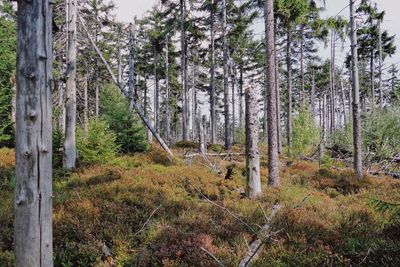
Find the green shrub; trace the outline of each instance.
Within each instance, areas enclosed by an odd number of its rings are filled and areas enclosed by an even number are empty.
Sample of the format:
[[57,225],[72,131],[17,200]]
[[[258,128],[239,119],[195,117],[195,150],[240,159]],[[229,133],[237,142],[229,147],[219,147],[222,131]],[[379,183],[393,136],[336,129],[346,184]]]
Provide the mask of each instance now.
[[87,128],[87,132],[82,128],[78,128],[77,133],[77,143],[78,155],[79,161],[85,164],[89,164],[104,163],[109,161],[114,158],[119,148],[119,147],[116,143],[116,137],[115,133],[111,131],[105,121],[93,119],[89,121]]
[[183,141],[179,141],[176,143],[176,147],[183,148],[198,148],[199,144],[192,141],[185,141],[181,140]]
[[102,117],[108,124],[116,136],[116,142],[119,146],[119,151],[125,153],[142,152],[147,151],[148,147],[146,133],[137,115],[129,112],[129,103],[127,99],[121,95],[113,85],[107,85],[102,89],[101,99]]
[[298,115],[294,117],[293,121],[292,142],[292,146],[290,151],[290,155],[293,156],[305,155],[309,154],[313,152],[317,149],[320,142],[320,134],[319,130],[309,112],[306,108],[302,107]]
[[63,150],[64,134],[62,130],[58,127],[57,127],[53,129],[52,136],[52,145],[53,155],[52,153],[53,168],[57,168],[62,166],[63,162]]

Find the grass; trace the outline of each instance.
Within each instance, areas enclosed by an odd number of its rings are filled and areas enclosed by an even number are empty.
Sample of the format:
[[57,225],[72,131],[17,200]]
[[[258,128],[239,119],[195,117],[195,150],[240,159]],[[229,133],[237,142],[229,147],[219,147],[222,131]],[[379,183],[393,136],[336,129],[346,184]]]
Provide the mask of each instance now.
[[[253,229],[257,229],[265,223],[264,211],[268,214],[275,203],[279,201],[283,206],[273,221],[273,230],[282,230],[265,248],[254,266],[347,266],[358,265],[373,266],[378,265],[395,266],[400,264],[400,225],[390,222],[389,215],[378,212],[370,203],[371,199],[379,199],[394,203],[400,202],[400,182],[386,177],[378,178],[368,177],[362,181],[356,180],[351,170],[331,168],[319,169],[317,164],[300,161],[295,161],[285,164],[281,173],[282,186],[279,190],[266,187],[267,168],[262,163],[263,187],[263,197],[256,202],[242,197],[245,185],[243,158],[236,157],[233,179],[224,181],[224,172],[216,174],[197,161],[187,164],[180,158],[171,161],[160,151],[154,148],[148,153],[116,158],[107,164],[83,168],[70,173],[60,170],[54,180],[54,242],[55,266],[102,266],[102,247],[104,242],[110,248],[117,266],[215,266],[215,262],[199,248],[204,247],[228,266],[236,266],[247,249],[247,244],[254,236],[251,229],[217,207],[205,201],[202,195],[229,209]],[[0,266],[13,266],[13,218],[12,211],[14,154],[12,150],[0,149],[0,176],[2,183],[0,190]],[[220,166],[225,167],[233,162],[223,162]],[[181,148],[174,153],[182,153]]]

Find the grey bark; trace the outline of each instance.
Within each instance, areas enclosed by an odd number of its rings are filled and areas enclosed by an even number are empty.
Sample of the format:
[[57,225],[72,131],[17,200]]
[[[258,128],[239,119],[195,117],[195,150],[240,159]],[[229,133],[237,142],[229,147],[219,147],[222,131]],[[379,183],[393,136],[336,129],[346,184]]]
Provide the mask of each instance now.
[[247,197],[253,199],[261,196],[261,187],[260,170],[259,153],[258,144],[259,134],[258,136],[259,128],[258,112],[257,95],[257,90],[253,87],[248,87],[245,92],[246,112],[245,120],[246,120],[245,126],[246,128],[246,176],[247,180],[246,189],[246,193]]
[[232,97],[231,95],[232,103],[232,142],[235,143],[235,105],[235,97],[236,83],[236,79],[235,74],[236,76],[235,67],[232,62],[231,70],[232,70],[231,76],[232,90],[231,89]]
[[210,126],[211,132],[211,143],[214,143],[213,144],[217,142],[217,134],[216,136],[217,128],[216,105],[216,99],[215,76],[215,31],[214,27],[215,21],[215,13],[214,9],[215,5],[215,0],[212,0],[212,5],[210,17],[210,29],[211,41],[210,39],[211,45],[210,43],[211,49],[211,56],[210,54],[211,59],[210,76],[211,76],[210,83],[210,118],[211,128]]
[[333,29],[331,36],[331,54],[330,75],[330,114],[329,112],[330,118],[330,129],[331,133],[333,133],[335,129],[336,124],[335,119],[335,58],[336,38],[336,33]]
[[379,67],[379,82],[378,86],[380,102],[380,108],[383,108],[384,104],[384,99],[382,85],[382,65],[383,61],[382,50],[382,39],[381,26],[381,22],[379,19],[378,26],[378,54],[379,54],[378,58],[379,62],[378,61]]
[[34,1],[18,1],[17,61],[16,124],[16,179],[14,209],[14,239],[15,267],[25,267],[29,266],[42,267],[53,266],[52,235],[52,102],[51,93],[53,56],[52,51],[52,2],[47,0],[38,0]]
[[313,70],[311,72],[311,86],[310,103],[310,108],[312,117],[315,122],[316,115],[315,108],[315,74]]
[[345,126],[347,123],[346,105],[346,101],[345,92],[344,88],[343,81],[342,77],[339,77],[341,89],[341,96],[342,110],[343,122]]
[[228,55],[227,32],[227,17],[226,4],[226,0],[222,0],[222,31],[223,53],[223,77],[224,99],[224,145],[227,150],[231,149],[230,121],[229,106],[229,89],[228,74],[229,76],[228,69]]
[[353,150],[354,158],[354,169],[357,176],[360,180],[363,176],[362,160],[361,127],[360,108],[359,81],[358,64],[357,37],[354,11],[354,0],[350,0],[350,17],[351,39],[352,73],[352,78],[353,100],[353,140],[354,152]]
[[86,75],[83,79],[83,83],[84,99],[84,128],[87,133],[88,127],[88,120],[89,122],[88,115],[88,80]]
[[131,112],[133,109],[133,102],[137,102],[136,88],[136,84],[135,67],[136,67],[135,63],[136,57],[135,59],[136,51],[136,34],[135,27],[136,26],[131,23],[129,29],[130,27],[129,48],[129,75],[128,80],[130,104],[129,105],[129,111]]
[[170,126],[171,122],[170,105],[170,94],[169,75],[169,37],[167,34],[165,41],[165,70],[166,76],[165,80],[166,86],[165,84],[166,90],[166,96],[165,94],[166,102],[166,138],[167,142],[169,142],[171,138],[171,130]]
[[267,119],[268,133],[268,170],[269,174],[268,179],[268,184],[274,187],[278,187],[280,185],[279,172],[279,160],[277,122],[277,103],[276,105],[277,97],[276,76],[275,43],[274,10],[274,4],[273,0],[266,0],[264,7],[265,32],[266,74],[266,93],[268,113]]
[[180,25],[181,57],[181,89],[183,98],[182,101],[182,131],[183,140],[188,142],[189,138],[189,108],[187,86],[187,65],[186,32],[185,27],[186,5],[186,0],[180,0]]
[[241,64],[239,67],[239,128],[242,132],[243,126],[243,122],[244,118],[243,113],[244,113],[243,106],[243,67]]
[[374,48],[371,52],[370,65],[370,80],[371,86],[372,104],[372,108],[375,108],[376,104],[375,87],[375,70],[374,53]]
[[122,56],[121,49],[122,51],[121,44],[121,36],[122,32],[121,26],[122,28],[121,24],[118,23],[117,26],[117,31],[118,29],[117,36],[117,54],[118,60],[117,64],[118,70],[118,75],[117,80],[118,78],[118,83],[121,87],[122,77]]
[[[274,37],[275,38],[274,43],[275,41],[275,69],[276,89],[276,105],[277,129],[278,149],[278,153],[281,154],[282,150],[281,126],[280,124],[281,120],[280,113],[280,93],[279,72],[279,66],[278,53],[276,48],[277,44],[277,38],[276,33]],[[274,28],[275,33],[277,32],[277,27],[278,23],[276,19],[275,21]]]
[[76,146],[76,72],[77,42],[77,0],[68,0],[67,9],[68,7],[68,27],[67,60],[66,85],[66,99],[65,103],[66,117],[65,128],[64,151],[63,166],[67,169],[71,169],[75,168],[76,164],[77,151]]
[[290,150],[292,138],[291,140],[292,134],[292,78],[291,57],[291,41],[292,37],[291,34],[291,30],[289,27],[287,30],[287,51],[286,55],[287,75],[287,87],[288,93],[287,114],[287,133],[286,131],[288,148],[289,148]]
[[199,114],[196,121],[197,121],[198,126],[199,144],[199,153],[201,154],[205,154],[206,152],[205,135],[204,131],[204,127],[205,117],[203,117],[202,119],[201,114]]
[[158,133],[160,130],[159,109],[159,87],[158,68],[158,53],[155,41],[154,41],[153,45],[154,65],[153,63],[154,73],[154,123],[155,129]]

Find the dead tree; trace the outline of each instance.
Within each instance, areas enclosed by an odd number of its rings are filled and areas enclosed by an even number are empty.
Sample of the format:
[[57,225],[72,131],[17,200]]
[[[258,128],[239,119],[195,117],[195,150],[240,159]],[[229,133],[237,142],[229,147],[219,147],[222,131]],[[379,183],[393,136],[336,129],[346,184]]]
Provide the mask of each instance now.
[[52,51],[52,1],[46,0],[37,0],[33,1],[18,1],[17,63],[16,130],[16,180],[14,208],[15,250],[15,267],[21,267],[31,266],[40,267],[53,266],[52,243],[52,102],[51,93],[53,56]]

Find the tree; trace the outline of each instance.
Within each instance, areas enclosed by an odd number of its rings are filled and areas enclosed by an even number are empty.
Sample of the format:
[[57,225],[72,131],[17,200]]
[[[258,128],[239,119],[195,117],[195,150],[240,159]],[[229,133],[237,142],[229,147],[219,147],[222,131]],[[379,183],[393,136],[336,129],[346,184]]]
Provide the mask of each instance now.
[[18,6],[17,64],[16,130],[16,162],[15,211],[15,267],[35,266],[42,267],[53,266],[52,241],[52,107],[51,91],[53,54],[52,49],[52,2],[48,0],[38,0],[34,1],[19,1]]
[[63,164],[66,169],[71,169],[75,168],[77,154],[76,145],[76,74],[77,66],[76,62],[77,52],[77,0],[68,0],[67,5],[68,36],[67,51],[67,61],[66,84],[66,99],[65,103],[66,117],[65,128],[64,151],[64,155]]
[[223,71],[224,105],[224,139],[225,149],[231,149],[231,138],[230,134],[231,130],[230,128],[229,99],[229,90],[228,75],[229,77],[228,68],[228,55],[227,32],[227,10],[226,0],[222,0],[222,39],[223,45],[222,43],[223,49]]
[[278,144],[277,121],[277,107],[276,103],[277,99],[276,75],[275,54],[275,34],[273,0],[266,0],[264,8],[265,32],[265,41],[266,63],[265,61],[266,69],[266,89],[267,93],[268,125],[268,170],[269,172],[268,183],[276,188],[280,184],[279,177],[279,163]]
[[0,64],[0,146],[11,146],[14,142],[14,136],[13,109],[14,90],[15,82],[15,72],[16,50],[16,42],[15,33],[16,23],[12,13],[13,11],[10,2],[1,2],[0,5],[0,59],[1,57]]
[[353,150],[354,158],[354,169],[358,178],[360,179],[363,177],[362,160],[362,154],[361,131],[361,126],[360,107],[359,98],[360,100],[359,91],[359,82],[358,63],[357,36],[355,18],[354,0],[350,0],[350,23],[351,53],[352,65],[351,63],[352,72],[353,108],[353,142],[354,152]]
[[259,137],[259,125],[258,114],[257,93],[256,88],[251,86],[246,89],[245,93],[246,111],[245,119],[246,121],[245,125],[246,131],[246,175],[247,179],[246,194],[248,197],[253,199],[259,197],[261,194],[260,164],[259,157],[258,141]]

